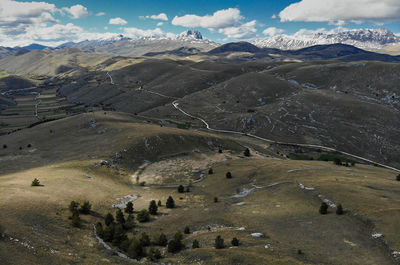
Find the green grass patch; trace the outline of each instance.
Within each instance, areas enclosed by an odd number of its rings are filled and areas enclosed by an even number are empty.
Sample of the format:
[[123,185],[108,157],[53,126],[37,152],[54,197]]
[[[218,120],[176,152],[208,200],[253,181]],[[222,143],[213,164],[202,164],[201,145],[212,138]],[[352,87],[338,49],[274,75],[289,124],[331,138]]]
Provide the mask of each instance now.
[[10,76],[10,74],[2,73],[0,73],[0,79],[5,78],[9,76]]
[[290,159],[295,160],[314,160],[314,158],[312,156],[304,154],[290,153],[289,156]]

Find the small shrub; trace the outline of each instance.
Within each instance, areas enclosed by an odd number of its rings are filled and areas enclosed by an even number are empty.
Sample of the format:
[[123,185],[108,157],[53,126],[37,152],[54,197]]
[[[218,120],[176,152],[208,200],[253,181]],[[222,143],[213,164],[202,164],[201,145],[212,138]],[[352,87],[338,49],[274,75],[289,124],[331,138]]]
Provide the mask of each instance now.
[[167,248],[168,252],[174,253],[178,252],[183,249],[184,245],[183,246],[181,239],[182,241],[182,234],[179,232],[177,232],[174,237],[174,239],[170,240]]
[[7,149],[8,146],[5,144],[3,144],[3,149]]
[[234,237],[231,242],[232,246],[239,246],[239,240],[235,237]]
[[110,213],[108,213],[105,217],[105,222],[106,226],[110,226],[114,221],[114,218],[112,214]]
[[92,205],[91,205],[89,201],[85,201],[81,206],[79,210],[81,212],[79,213],[85,214],[89,214],[91,210]]
[[159,199],[157,204],[159,208],[160,206],[161,208],[162,204],[161,199],[160,201]]
[[246,148],[244,152],[244,156],[249,157],[250,156],[250,152],[249,148]]
[[81,220],[79,216],[79,212],[77,211],[75,211],[75,213],[74,211],[71,219],[71,223],[73,227],[80,227],[81,223]]
[[134,219],[134,215],[133,214],[129,214],[124,225],[124,227],[126,230],[130,230],[134,228],[136,224]]
[[144,254],[143,247],[139,241],[135,238],[133,238],[130,244],[127,252],[129,257],[133,258],[134,259],[140,259]]
[[149,213],[152,215],[157,215],[158,207],[156,204],[156,202],[157,201],[153,200],[150,202],[149,209]]
[[114,234],[115,225],[113,222],[112,224],[106,227],[103,231],[104,231],[103,234],[103,240],[107,242],[112,242]]
[[196,248],[200,248],[200,246],[198,240],[194,240],[192,244],[192,248],[195,249]]
[[297,254],[300,255],[304,254],[301,249],[298,249]]
[[183,185],[179,185],[178,187],[178,191],[179,193],[183,193],[184,192],[184,188]]
[[137,220],[142,223],[144,222],[148,222],[150,220],[150,216],[148,211],[146,210],[141,210],[137,215]]
[[337,215],[342,215],[344,213],[343,208],[341,204],[340,203],[337,207],[336,212]]
[[142,246],[147,247],[145,246],[150,246],[150,239],[148,235],[144,232],[141,235],[141,236],[139,240]]
[[161,233],[161,234],[155,237],[153,241],[155,245],[162,246],[167,246],[168,242],[168,240],[165,234]]
[[77,211],[79,204],[78,202],[72,201],[71,200],[69,207],[70,212],[75,213],[73,212]]
[[22,147],[20,145],[19,150],[22,150]]
[[226,174],[226,178],[231,179],[232,177],[232,176],[231,172],[227,172]]
[[31,186],[41,186],[40,183],[40,181],[36,178],[32,181]]
[[339,158],[335,158],[334,160],[334,164],[337,165],[342,165],[341,159]]
[[190,192],[190,187],[188,186],[187,185],[186,190],[187,193]]
[[187,225],[184,229],[184,234],[190,234],[190,229]]
[[117,224],[116,226],[115,224],[114,232],[113,236],[112,243],[114,246],[120,246],[121,243],[127,239],[128,239],[126,235],[122,224]]
[[152,248],[149,250],[148,257],[151,261],[156,261],[162,258],[162,256],[160,251],[161,250]]
[[170,196],[169,196],[166,202],[166,207],[169,208],[173,208],[175,207],[175,203],[172,197]]
[[400,181],[400,173],[398,176],[397,174],[396,180],[399,181]]
[[218,201],[218,197],[214,197],[214,203],[217,203]]
[[212,175],[214,172],[212,168],[210,168],[208,172],[209,175]]
[[224,243],[224,239],[222,239],[220,235],[218,235],[215,240],[214,248],[215,247],[217,249],[221,249],[225,247]]
[[31,148],[32,146],[33,145],[29,144],[28,143],[27,148]]
[[116,220],[119,224],[124,225],[126,220],[125,220],[123,212],[122,213],[121,209],[118,209],[116,213]]
[[103,238],[104,234],[103,227],[101,222],[98,222],[96,225],[96,229],[97,235],[101,238]]
[[133,204],[130,200],[126,205],[125,210],[124,208],[125,213],[129,214],[133,214],[134,211]]
[[146,182],[144,181],[142,182],[140,182],[139,185],[141,186],[145,186]]
[[222,153],[223,152],[221,148],[219,148],[218,153]]
[[328,206],[325,202],[322,202],[321,207],[320,205],[319,213],[323,215],[327,214]]

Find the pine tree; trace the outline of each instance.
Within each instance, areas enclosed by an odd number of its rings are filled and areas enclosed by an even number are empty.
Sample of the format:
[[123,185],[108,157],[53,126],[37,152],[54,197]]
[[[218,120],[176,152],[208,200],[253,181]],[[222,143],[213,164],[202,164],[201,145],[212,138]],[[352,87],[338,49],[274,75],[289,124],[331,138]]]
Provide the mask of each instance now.
[[340,203],[337,207],[336,214],[338,215],[342,215],[344,213],[343,208],[341,204]]
[[157,215],[158,207],[156,204],[156,201],[154,200],[152,200],[149,205],[149,213],[152,215]]
[[214,203],[217,203],[218,201],[218,197],[214,197]]
[[192,248],[195,249],[196,248],[200,248],[200,246],[198,240],[194,240],[192,244]]
[[231,242],[232,246],[239,246],[239,240],[235,237],[234,237]]
[[76,211],[77,211],[79,204],[78,202],[72,201],[71,200],[69,207],[70,212],[73,213]]
[[397,174],[396,180],[399,181],[400,181],[400,173],[398,176]]
[[119,247],[121,249],[126,252],[128,251],[130,243],[132,242],[127,238],[128,239],[126,239],[123,241],[121,243]]
[[130,257],[134,259],[140,259],[143,255],[144,254],[143,247],[139,241],[135,238],[132,239],[127,252],[128,252],[129,257]]
[[159,208],[160,206],[161,208],[162,204],[161,199],[160,201],[159,199],[157,204]]
[[125,213],[129,214],[133,214],[134,211],[133,204],[130,200],[126,205],[125,209]]
[[250,152],[249,148],[246,148],[244,152],[244,156],[249,157],[250,156]]
[[115,225],[116,224],[112,223],[104,229],[103,236],[104,241],[108,242],[112,242],[114,234]]
[[209,175],[213,174],[214,172],[212,168],[210,168],[208,172]]
[[74,211],[72,215],[71,221],[72,225],[72,226],[76,227],[80,227],[81,223],[80,224],[81,220],[79,216],[79,212],[78,211]]
[[91,205],[89,201],[84,201],[84,202],[81,206],[79,210],[82,214],[89,214],[91,210],[92,205]]
[[122,213],[121,209],[118,209],[116,213],[116,220],[119,224],[123,225],[125,224],[125,220],[123,212]]
[[119,246],[123,241],[127,239],[127,237],[123,228],[122,224],[117,224],[116,226],[115,224],[114,232],[113,236],[112,243],[114,246]]
[[110,213],[108,213],[105,217],[105,222],[106,226],[110,226],[114,221],[114,218],[112,214]]
[[104,234],[103,229],[103,227],[101,222],[98,222],[96,225],[96,231],[97,235],[101,238],[103,238],[103,232]]
[[32,181],[31,186],[41,186],[40,183],[40,181],[36,178]]
[[129,214],[124,225],[124,227],[126,230],[130,230],[134,228],[136,224],[135,223],[134,216],[133,214]]
[[154,240],[154,244],[160,246],[167,246],[168,242],[167,238],[165,234],[161,233],[161,234],[155,237]]
[[224,243],[224,239],[222,239],[220,235],[218,235],[215,240],[215,244],[214,245],[216,249],[221,249],[225,247]]
[[321,207],[320,205],[319,213],[323,215],[327,214],[328,206],[325,202],[322,202]]
[[226,178],[228,178],[228,179],[232,178],[232,176],[231,172],[227,172],[226,174]]
[[179,185],[178,187],[178,191],[179,193],[183,193],[184,192],[184,188],[183,185]]
[[149,250],[148,257],[151,261],[156,261],[162,258],[162,256],[160,250],[152,248]]
[[142,223],[144,222],[148,222],[150,219],[149,212],[146,210],[141,210],[137,215],[137,220]]
[[170,196],[169,196],[166,203],[166,207],[169,208],[173,208],[175,207],[175,203],[172,197]]
[[190,234],[190,229],[187,225],[184,229],[184,233],[186,234]]
[[141,236],[139,240],[142,246],[145,247],[150,245],[150,239],[148,235],[144,232],[141,235]]

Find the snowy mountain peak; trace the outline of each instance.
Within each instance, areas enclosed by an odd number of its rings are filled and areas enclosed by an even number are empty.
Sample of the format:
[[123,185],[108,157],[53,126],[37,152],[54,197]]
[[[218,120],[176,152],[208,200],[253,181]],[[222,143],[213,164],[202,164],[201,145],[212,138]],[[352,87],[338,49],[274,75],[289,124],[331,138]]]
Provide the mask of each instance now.
[[334,33],[318,33],[311,35],[301,35],[297,34],[293,35],[279,35],[263,39],[258,39],[253,42],[256,46],[261,47],[278,48],[284,50],[305,48],[310,46],[339,43],[352,45],[364,49],[380,49],[387,45],[400,43],[400,38],[390,31],[381,27],[380,29],[369,29],[351,30]]
[[202,40],[203,38],[203,37],[200,31],[194,30],[195,31],[190,30],[186,30],[188,31],[183,32],[176,37],[179,39],[191,39]]

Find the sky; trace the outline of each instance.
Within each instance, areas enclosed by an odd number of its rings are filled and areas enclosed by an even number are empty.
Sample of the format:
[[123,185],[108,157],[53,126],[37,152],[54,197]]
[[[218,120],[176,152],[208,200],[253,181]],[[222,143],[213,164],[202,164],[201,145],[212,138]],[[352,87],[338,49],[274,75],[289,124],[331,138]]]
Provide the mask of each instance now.
[[130,0],[52,0],[32,1],[0,0],[0,46],[14,47],[37,43],[49,46],[54,46],[71,41],[77,42],[89,39],[105,39],[120,34],[131,38],[150,37],[171,37],[188,29],[199,30],[205,38],[221,43],[243,40],[251,40],[259,38],[265,38],[282,34],[299,36],[317,33],[331,33],[353,29],[370,28],[386,28],[400,36],[400,0],[246,0],[221,0],[217,1],[195,0],[148,0],[144,1]]

